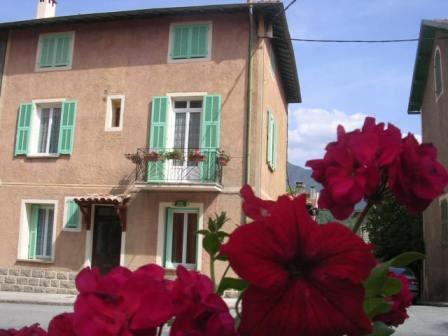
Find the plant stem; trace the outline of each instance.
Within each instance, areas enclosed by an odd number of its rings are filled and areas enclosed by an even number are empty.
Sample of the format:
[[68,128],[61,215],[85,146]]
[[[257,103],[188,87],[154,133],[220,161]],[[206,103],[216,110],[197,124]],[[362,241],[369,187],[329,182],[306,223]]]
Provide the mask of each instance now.
[[162,334],[163,329],[164,325],[163,324],[159,327],[158,336],[161,336]]
[[218,289],[221,284],[224,278],[227,274],[230,268],[230,264],[229,262],[222,276],[221,277],[220,281],[218,285]]
[[360,215],[359,215],[355,224],[352,229],[353,232],[356,233],[358,232],[361,225],[363,221],[373,204],[374,203],[369,201],[362,211]]
[[241,292],[235,304],[235,311],[239,319],[240,317],[241,319],[241,315],[239,310],[239,306],[242,299],[243,292]]
[[213,256],[210,256],[210,277],[213,283],[215,291],[216,291],[217,287],[216,288],[215,275],[215,266],[214,264],[216,260],[215,259]]

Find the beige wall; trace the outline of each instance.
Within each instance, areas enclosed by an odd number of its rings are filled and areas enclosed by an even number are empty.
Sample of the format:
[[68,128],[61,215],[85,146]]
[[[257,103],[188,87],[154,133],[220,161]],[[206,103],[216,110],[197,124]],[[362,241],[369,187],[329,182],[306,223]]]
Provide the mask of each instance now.
[[[434,58],[435,46],[431,56],[431,61],[428,72],[428,78],[425,91],[422,108],[422,116],[423,142],[431,142],[437,147],[439,160],[448,168],[448,138],[447,138],[448,122],[448,41],[443,39],[436,40],[435,47],[439,45],[442,55],[442,63],[444,86],[444,92],[436,102],[434,79]],[[448,300],[448,245],[442,245],[441,237],[442,237],[441,217],[440,212],[440,198],[435,200],[423,214],[424,222],[424,235],[426,247],[426,251],[424,289],[424,299],[439,301]]]

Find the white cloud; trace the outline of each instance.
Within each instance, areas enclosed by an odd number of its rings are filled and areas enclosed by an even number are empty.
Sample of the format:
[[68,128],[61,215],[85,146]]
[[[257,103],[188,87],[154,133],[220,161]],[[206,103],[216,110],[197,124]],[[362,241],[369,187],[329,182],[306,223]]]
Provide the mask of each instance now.
[[361,127],[366,115],[359,113],[350,115],[338,110],[328,110],[316,108],[310,108],[306,109],[300,108],[294,111],[290,111],[290,128],[288,133],[289,141],[288,158],[290,162],[303,166],[307,160],[322,158],[324,154],[324,149],[326,144],[336,139],[336,130],[338,125],[343,125],[347,131]]

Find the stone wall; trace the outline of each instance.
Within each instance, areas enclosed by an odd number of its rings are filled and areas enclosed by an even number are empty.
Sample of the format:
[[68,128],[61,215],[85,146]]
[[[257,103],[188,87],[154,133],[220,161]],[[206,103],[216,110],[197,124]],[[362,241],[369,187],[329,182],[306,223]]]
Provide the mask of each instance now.
[[0,268],[0,291],[28,292],[33,293],[69,294],[77,294],[74,280],[77,273],[73,272],[46,270],[33,268]]

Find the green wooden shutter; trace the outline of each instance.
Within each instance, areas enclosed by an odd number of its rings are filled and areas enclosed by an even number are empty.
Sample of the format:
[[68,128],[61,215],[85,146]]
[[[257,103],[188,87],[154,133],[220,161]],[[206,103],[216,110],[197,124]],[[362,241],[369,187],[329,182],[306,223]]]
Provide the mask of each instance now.
[[33,107],[33,103],[23,103],[25,104],[20,104],[19,111],[17,126],[16,136],[15,155],[26,155],[28,152],[29,140],[30,136],[31,124],[31,119]]
[[201,136],[201,150],[205,156],[205,160],[201,164],[201,180],[204,182],[216,182],[217,166],[217,153],[220,143],[220,128],[221,106],[221,95],[209,95],[204,97],[204,106],[202,115]]
[[67,216],[66,220],[65,227],[69,229],[77,229],[79,228],[80,218],[80,210],[78,204],[73,200],[69,200],[66,205],[67,207]]
[[273,130],[274,122],[271,110],[268,110],[268,128],[267,147],[267,162],[270,167],[272,167],[273,161],[273,150],[272,152],[273,146]]
[[440,205],[441,215],[441,222],[442,230],[441,237],[442,243],[447,243],[448,241],[448,202],[445,198],[444,200],[442,200]]
[[62,114],[60,124],[59,138],[58,149],[59,154],[72,154],[73,149],[74,135],[76,119],[77,101],[65,101],[62,106]]
[[71,50],[72,36],[70,35],[64,35],[62,36],[58,36],[55,38],[56,42],[55,44],[56,46],[54,66],[57,67],[69,66],[71,62]]
[[[151,121],[149,149],[152,151],[156,151],[163,152],[166,146],[167,130],[167,121],[169,105],[169,98],[165,96],[155,97],[154,96],[152,104]],[[147,178],[148,182],[155,181],[163,181],[165,178],[165,161],[158,161],[156,162],[148,162],[148,171]]]
[[437,49],[435,55],[434,61],[435,63],[434,68],[435,66],[435,90],[437,95],[441,94],[443,89],[442,72],[441,55],[439,49]]
[[173,28],[172,45],[171,58],[176,59],[182,59],[190,57],[190,49],[191,31],[191,27],[183,25],[181,26],[176,26]]
[[208,43],[209,45],[208,37],[209,25],[195,25],[191,27],[191,49],[190,58],[204,58],[208,57]]
[[278,138],[277,131],[277,125],[274,119],[273,124],[273,130],[272,135],[273,139],[272,156],[272,169],[275,170],[277,165],[277,136]]
[[174,268],[174,266],[172,262],[172,249],[173,227],[173,218],[174,210],[176,210],[172,208],[168,208],[167,211],[166,223],[165,238],[164,260],[164,267],[170,268]]
[[41,68],[45,68],[52,67],[54,64],[55,60],[56,38],[53,36],[47,36],[45,37],[41,37],[40,44],[40,48],[39,67]]
[[34,204],[32,205],[31,206],[31,216],[29,222],[29,237],[28,254],[28,258],[31,259],[35,259],[36,257],[36,251],[37,235],[37,231],[39,212],[39,206]]

